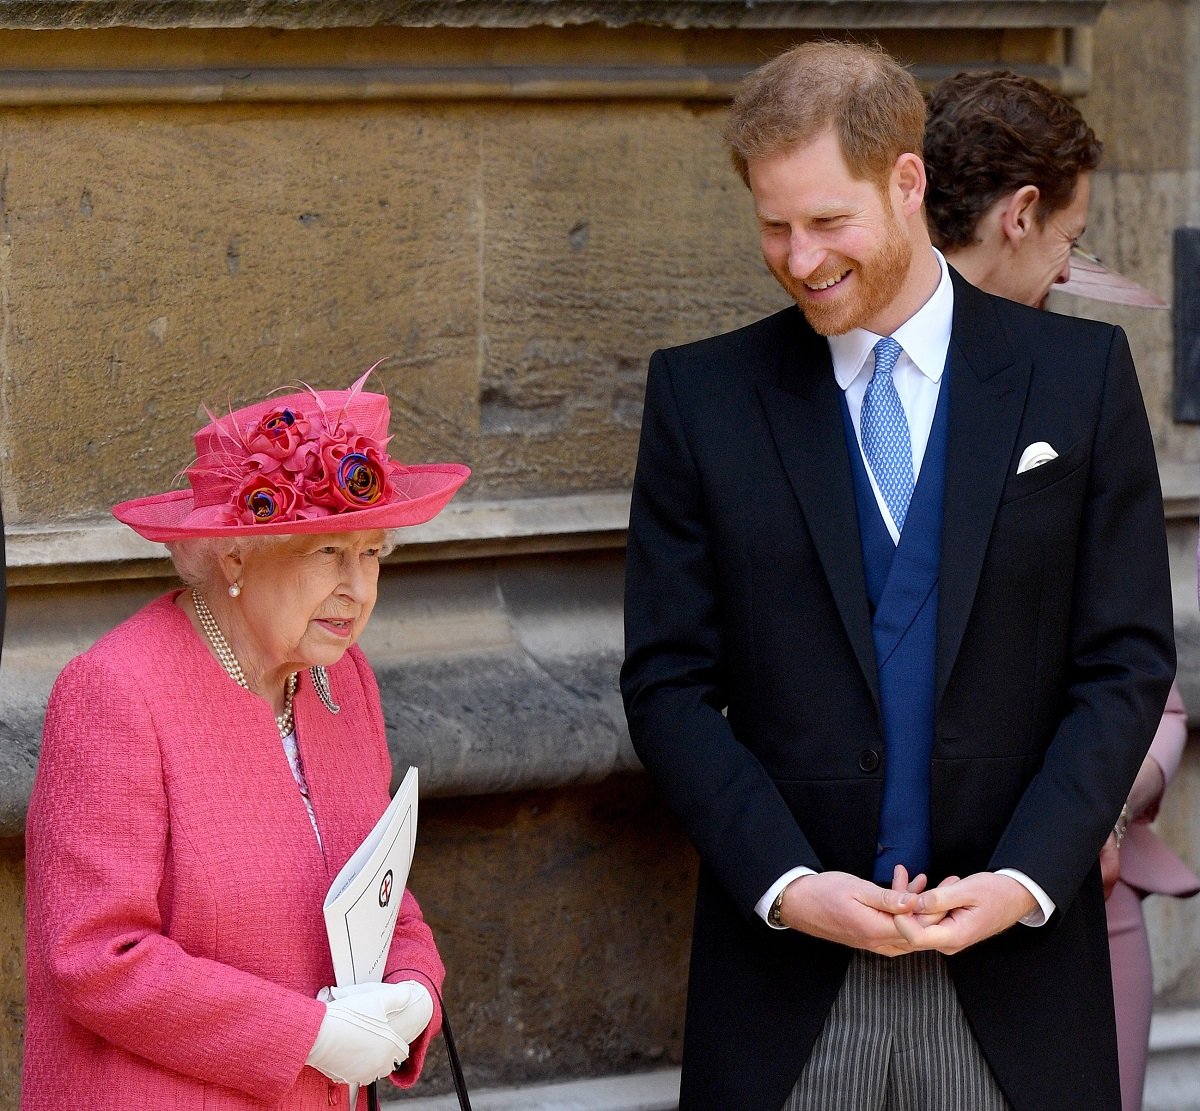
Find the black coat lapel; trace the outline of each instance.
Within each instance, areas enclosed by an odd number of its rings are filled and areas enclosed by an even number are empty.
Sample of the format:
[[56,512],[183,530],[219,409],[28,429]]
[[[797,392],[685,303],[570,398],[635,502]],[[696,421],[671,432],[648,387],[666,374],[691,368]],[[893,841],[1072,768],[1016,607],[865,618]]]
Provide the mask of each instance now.
[[955,661],[969,617],[999,501],[1013,454],[1028,390],[1031,366],[1028,356],[1018,356],[998,320],[989,298],[952,271],[955,299],[949,363],[952,378],[946,463],[935,689],[940,700]]
[[777,450],[801,509],[856,657],[878,708],[878,685],[853,486],[840,409],[840,392],[835,379],[827,341],[810,331],[797,310],[795,334],[778,350],[779,365],[767,368],[770,373],[759,380],[758,391]]

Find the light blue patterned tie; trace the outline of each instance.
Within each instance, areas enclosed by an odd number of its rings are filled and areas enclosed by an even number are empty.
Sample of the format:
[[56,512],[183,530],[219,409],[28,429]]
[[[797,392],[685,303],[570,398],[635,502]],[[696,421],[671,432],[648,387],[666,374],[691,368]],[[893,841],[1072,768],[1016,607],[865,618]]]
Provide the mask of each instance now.
[[914,486],[914,476],[909,428],[904,410],[891,374],[903,349],[897,341],[888,337],[878,341],[874,348],[875,368],[862,402],[860,428],[863,451],[898,530],[902,530]]

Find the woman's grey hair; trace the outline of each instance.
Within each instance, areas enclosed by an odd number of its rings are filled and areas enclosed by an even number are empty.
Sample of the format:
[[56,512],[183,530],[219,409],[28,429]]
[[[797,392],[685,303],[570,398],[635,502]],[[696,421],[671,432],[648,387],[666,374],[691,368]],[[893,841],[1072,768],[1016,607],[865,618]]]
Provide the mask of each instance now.
[[286,540],[287,536],[265,536],[251,538],[213,537],[183,538],[166,544],[179,578],[190,588],[206,591],[216,585],[219,577],[219,561],[221,557],[235,550],[246,551],[256,548],[264,549]]
[[[252,537],[204,537],[179,539],[166,544],[178,576],[187,587],[205,591],[218,584],[223,590],[225,583],[217,583],[219,559],[225,554],[238,550],[244,553],[255,549],[264,550],[280,545],[293,538],[290,534]],[[394,549],[402,529],[386,530],[380,557],[385,557]]]

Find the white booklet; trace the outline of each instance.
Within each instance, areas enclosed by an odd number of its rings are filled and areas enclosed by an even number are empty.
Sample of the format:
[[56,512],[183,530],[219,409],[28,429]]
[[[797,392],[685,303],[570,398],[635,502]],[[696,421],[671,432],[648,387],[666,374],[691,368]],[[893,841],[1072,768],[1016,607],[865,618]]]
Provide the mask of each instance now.
[[418,768],[410,766],[399,788],[382,817],[336,876],[324,900],[324,913],[337,986],[381,982],[415,848],[418,800]]

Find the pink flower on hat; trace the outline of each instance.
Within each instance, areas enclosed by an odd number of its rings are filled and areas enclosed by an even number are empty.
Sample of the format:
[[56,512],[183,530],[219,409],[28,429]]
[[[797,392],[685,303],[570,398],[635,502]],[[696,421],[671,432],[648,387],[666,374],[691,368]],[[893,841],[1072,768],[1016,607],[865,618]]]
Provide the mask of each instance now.
[[209,423],[195,433],[195,460],[185,470],[190,488],[122,502],[112,509],[115,515],[148,539],[164,542],[186,537],[228,535],[257,532],[275,535],[338,532],[364,528],[394,528],[424,522],[440,511],[471,473],[464,464],[399,464],[387,455],[389,410],[386,396],[363,389],[372,367],[345,390],[315,390],[306,386],[289,396],[270,398],[219,417],[209,412]]
[[228,452],[223,463],[229,473],[231,497],[225,517],[229,522],[250,525],[317,519],[339,513],[370,508],[392,497],[393,488],[389,478],[393,465],[384,452],[385,442],[359,434],[354,424],[341,414],[332,414],[315,400],[312,413],[305,413],[297,404],[271,411],[258,421],[244,426],[241,441],[245,453]]
[[246,427],[244,440],[249,462],[255,462],[265,472],[281,467],[295,475],[305,469],[307,457],[315,448],[310,432],[310,423],[305,414],[292,406],[271,411],[255,424]]
[[296,487],[283,476],[276,474],[255,473],[249,476],[238,489],[228,510],[227,516],[230,523],[249,525],[295,520],[300,517],[297,508],[300,503],[300,496]]
[[388,461],[376,442],[358,435],[347,422],[342,422],[336,433],[322,435],[315,459],[316,477],[306,485],[306,493],[310,501],[334,513],[367,508],[391,496]]

